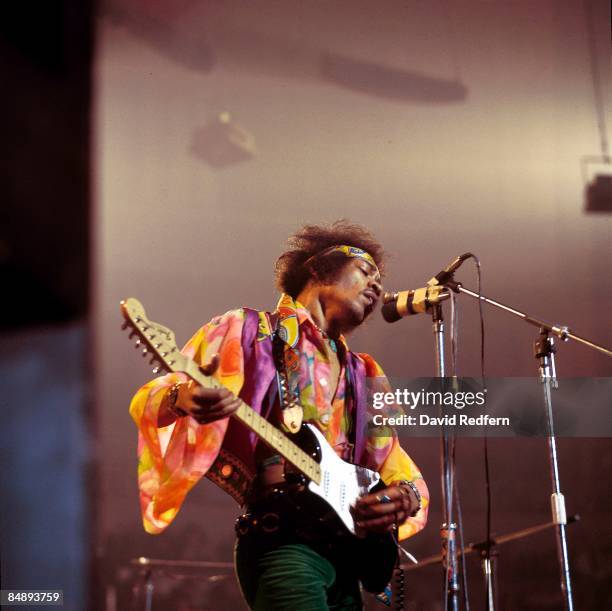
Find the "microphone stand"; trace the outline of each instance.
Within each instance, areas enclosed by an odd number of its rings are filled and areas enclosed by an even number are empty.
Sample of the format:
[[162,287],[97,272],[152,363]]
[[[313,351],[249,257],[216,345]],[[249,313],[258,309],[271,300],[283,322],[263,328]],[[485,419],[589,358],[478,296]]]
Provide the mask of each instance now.
[[[456,525],[453,521],[452,511],[454,494],[453,489],[454,484],[452,458],[452,445],[454,441],[454,433],[450,432],[448,426],[442,424],[440,432],[443,512],[444,520],[440,530],[442,545],[443,564],[445,577],[445,611],[459,611],[459,585],[457,565],[456,542]],[[444,393],[445,385],[444,324],[441,304],[437,302],[431,306],[436,358],[436,375],[440,382],[440,390]]]
[[547,423],[549,459],[553,492],[551,496],[552,521],[556,526],[557,552],[561,575],[561,588],[566,611],[574,611],[566,534],[567,519],[564,496],[561,492],[552,406],[552,389],[558,388],[554,355],[556,351],[551,333],[564,341],[573,340],[612,357],[612,350],[570,332],[567,326],[552,325],[520,311],[464,288],[461,283],[455,281],[452,278],[443,284],[455,292],[464,294],[505,311],[540,329],[539,337],[534,344],[534,353],[539,362],[539,374],[542,385]]
[[[556,527],[555,522],[550,522],[541,524],[498,536],[488,542],[484,541],[475,543],[469,543],[466,548],[465,555],[476,553],[482,556],[484,549],[489,545],[498,547],[503,544],[531,536],[550,528]],[[399,566],[405,571],[417,571],[422,569],[427,566],[443,562],[444,557],[440,554],[419,559],[418,565],[411,562],[404,562]],[[580,521],[580,515],[575,514],[567,518],[568,525]]]
[[[171,560],[155,559],[147,557],[140,557],[131,559],[130,564],[139,568],[144,588],[144,611],[153,611],[154,583],[155,573],[168,573],[183,578],[197,575],[192,571],[201,571],[207,569],[223,569],[221,574],[209,576],[206,580],[211,582],[233,577],[233,563],[228,562],[182,560]],[[141,586],[135,583],[132,594],[132,611],[135,610],[140,597]],[[182,568],[187,573],[179,573]]]
[[563,341],[574,340],[590,348],[598,351],[612,358],[612,350],[598,344],[571,332],[567,326],[553,325],[511,307],[467,289],[459,282],[451,280],[444,283],[444,286],[448,287],[456,293],[464,294],[505,311],[524,320],[524,321],[541,329],[545,329],[558,337]]
[[556,442],[553,425],[552,401],[551,390],[558,388],[554,356],[555,352],[554,341],[547,329],[541,327],[539,339],[534,342],[535,359],[539,359],[539,369],[545,404],[548,439],[549,458],[553,491],[551,499],[552,520],[556,524],[557,550],[561,571],[561,587],[564,598],[565,610],[573,611],[573,605],[566,532],[567,520],[566,515],[565,500],[560,487]]

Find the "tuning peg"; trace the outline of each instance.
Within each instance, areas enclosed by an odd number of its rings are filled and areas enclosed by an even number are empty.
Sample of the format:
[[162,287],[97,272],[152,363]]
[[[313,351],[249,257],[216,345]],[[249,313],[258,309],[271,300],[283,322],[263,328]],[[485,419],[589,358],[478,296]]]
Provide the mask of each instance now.
[[140,339],[137,339],[134,345],[135,348],[139,348],[142,343]]
[[159,366],[156,367],[152,369],[152,371],[153,374],[157,374],[161,371],[161,367]]
[[129,326],[127,322],[125,320],[121,326],[121,330],[126,330]]
[[146,348],[145,347],[142,351],[142,355],[145,356],[148,354],[148,349]]

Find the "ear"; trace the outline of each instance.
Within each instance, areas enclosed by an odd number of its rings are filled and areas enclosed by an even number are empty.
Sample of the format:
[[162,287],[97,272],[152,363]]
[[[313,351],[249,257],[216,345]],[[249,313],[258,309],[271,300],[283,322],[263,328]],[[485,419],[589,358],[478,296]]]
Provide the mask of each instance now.
[[310,271],[310,281],[315,284],[322,284],[320,275],[319,274],[316,270],[312,269]]
[[310,283],[317,284],[321,284],[321,278],[315,267],[311,261],[307,262],[304,266],[308,273],[308,278],[306,284]]

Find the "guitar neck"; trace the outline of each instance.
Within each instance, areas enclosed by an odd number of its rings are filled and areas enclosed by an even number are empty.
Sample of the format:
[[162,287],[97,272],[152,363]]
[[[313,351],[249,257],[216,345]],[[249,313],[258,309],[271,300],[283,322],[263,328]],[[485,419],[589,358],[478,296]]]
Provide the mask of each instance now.
[[[312,481],[319,484],[321,480],[321,470],[320,465],[282,432],[267,421],[245,403],[241,402],[240,408],[232,415],[239,420],[286,460]],[[196,363],[192,361],[185,372],[200,385],[209,388],[223,388],[222,384],[212,377],[202,374]]]

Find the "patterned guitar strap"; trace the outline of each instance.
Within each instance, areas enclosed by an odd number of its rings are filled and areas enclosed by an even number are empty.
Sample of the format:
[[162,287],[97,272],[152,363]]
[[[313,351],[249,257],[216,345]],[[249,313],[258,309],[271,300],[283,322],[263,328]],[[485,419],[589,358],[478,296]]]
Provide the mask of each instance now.
[[276,374],[281,410],[281,425],[288,432],[295,433],[300,430],[303,419],[303,410],[299,400],[299,371],[300,363],[298,351],[293,347],[286,343],[282,336],[282,332],[277,324],[273,337],[273,354],[276,370]]
[[[303,408],[300,402],[299,376],[300,372],[300,355],[296,347],[297,341],[294,328],[284,326],[281,318],[273,314],[268,316],[269,328],[273,329],[272,336],[273,344],[272,351],[276,369],[276,374],[281,410],[281,425],[287,432],[296,433],[300,428],[303,421]],[[361,449],[364,440],[356,438],[358,427],[363,425],[356,413],[356,401],[349,359],[349,352],[345,369],[346,396],[345,400],[351,415],[351,425],[348,434],[349,455],[344,458],[354,462]]]

